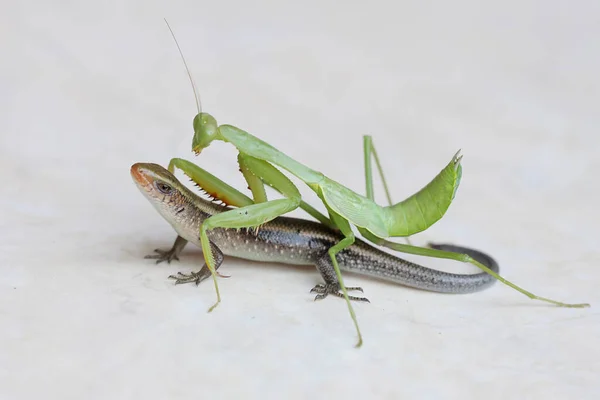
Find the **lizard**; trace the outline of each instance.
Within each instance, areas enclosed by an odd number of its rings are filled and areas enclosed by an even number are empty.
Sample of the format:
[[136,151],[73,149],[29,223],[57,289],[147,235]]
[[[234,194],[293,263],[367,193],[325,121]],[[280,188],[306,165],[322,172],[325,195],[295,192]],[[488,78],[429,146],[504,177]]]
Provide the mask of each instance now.
[[[341,239],[340,233],[318,222],[290,217],[278,217],[256,228],[228,229],[219,228],[209,231],[210,246],[215,255],[215,270],[221,266],[226,255],[250,260],[300,265],[314,265],[324,280],[310,291],[316,294],[315,300],[323,299],[330,294],[343,298],[338,280],[327,250]],[[184,185],[170,172],[158,164],[148,163],[137,163],[131,166],[131,176],[141,192],[176,231],[178,236],[170,250],[155,249],[155,254],[144,257],[159,262],[177,260],[188,241],[201,248],[199,231],[202,223],[212,215],[232,209],[226,206],[206,200],[194,193]],[[450,273],[428,268],[392,255],[357,239],[354,244],[336,255],[341,270],[428,291],[459,294],[476,292],[492,285],[497,280],[487,273],[463,274]],[[430,244],[431,248],[467,254],[497,273],[499,269],[497,262],[490,256],[478,250],[449,244]],[[179,273],[169,276],[177,284],[194,282],[198,284],[212,275],[205,263],[199,271],[188,274]],[[350,300],[368,302],[367,297],[349,296]],[[364,292],[361,287],[351,287],[347,290]]]

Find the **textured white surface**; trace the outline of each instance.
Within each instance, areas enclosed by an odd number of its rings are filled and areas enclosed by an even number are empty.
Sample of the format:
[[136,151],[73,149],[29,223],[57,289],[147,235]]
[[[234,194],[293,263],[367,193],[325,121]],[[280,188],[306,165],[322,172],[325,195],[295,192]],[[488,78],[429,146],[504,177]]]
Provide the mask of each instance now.
[[[455,2],[300,2],[293,6],[279,2],[95,2],[6,2],[1,13],[0,114],[0,399],[63,399],[344,398],[496,399],[505,398],[599,399],[600,255],[598,249],[599,197],[599,3],[545,1]],[[214,314],[205,313],[215,296],[211,285],[175,287],[165,276],[200,267],[200,251],[188,248],[179,264],[156,266],[141,257],[157,247],[169,248],[175,234],[136,190],[129,176],[129,165],[142,160],[166,164],[171,156],[190,158],[191,122],[195,109],[188,81],[162,17],[173,25],[201,92],[204,108],[221,122],[237,125],[358,191],[363,191],[361,134],[373,133],[396,200],[413,193],[433,177],[459,147],[464,154],[462,187],[446,217],[414,241],[449,241],[478,248],[496,256],[506,277],[537,294],[567,301],[593,303],[590,309],[560,309],[534,302],[500,284],[485,292],[459,296],[433,294],[348,275],[347,284],[363,286],[372,303],[355,305],[366,343],[361,350],[354,349],[355,335],[343,301],[334,298],[315,304],[307,291],[320,279],[314,270],[227,259],[222,271],[233,276],[220,282],[224,301]],[[233,149],[223,144],[212,146],[195,161],[241,188]],[[454,263],[418,259],[428,265],[456,271],[471,271]]]

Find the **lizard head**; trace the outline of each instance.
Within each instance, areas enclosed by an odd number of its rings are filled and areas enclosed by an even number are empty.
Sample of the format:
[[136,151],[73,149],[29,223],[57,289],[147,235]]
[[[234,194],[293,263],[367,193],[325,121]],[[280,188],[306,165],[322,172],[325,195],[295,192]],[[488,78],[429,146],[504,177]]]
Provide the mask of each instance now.
[[197,156],[204,148],[208,147],[213,140],[224,140],[220,132],[216,119],[207,113],[200,112],[195,117],[193,121],[194,135],[192,143],[192,150]]
[[164,218],[170,221],[173,216],[177,214],[180,209],[184,208],[190,201],[190,197],[189,190],[182,184],[177,179],[174,175],[160,165],[151,163],[137,163],[131,166],[131,175],[138,188]]
[[158,164],[148,163],[137,163],[131,166],[131,176],[139,188],[146,192],[158,195],[158,193],[165,195],[172,195],[179,183],[175,177],[167,170]]

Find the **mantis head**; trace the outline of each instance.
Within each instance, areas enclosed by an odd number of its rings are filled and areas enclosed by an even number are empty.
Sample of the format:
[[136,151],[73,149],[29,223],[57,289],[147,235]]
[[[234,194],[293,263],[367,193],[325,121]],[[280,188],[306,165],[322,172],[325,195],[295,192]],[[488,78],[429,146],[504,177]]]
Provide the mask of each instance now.
[[194,133],[192,144],[192,150],[197,156],[204,148],[208,147],[213,140],[223,140],[216,119],[207,113],[200,112],[195,117],[193,121]]

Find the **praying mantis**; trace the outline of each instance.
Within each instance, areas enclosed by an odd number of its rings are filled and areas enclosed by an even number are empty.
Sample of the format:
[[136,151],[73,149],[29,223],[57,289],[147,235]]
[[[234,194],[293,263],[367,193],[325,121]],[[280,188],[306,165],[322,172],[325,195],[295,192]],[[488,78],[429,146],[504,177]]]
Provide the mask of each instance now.
[[[180,158],[172,158],[167,169],[172,173],[176,167],[184,172],[198,186],[225,203],[236,207],[207,219],[201,226],[199,234],[205,262],[212,274],[217,300],[209,310],[213,310],[221,301],[214,258],[207,234],[210,229],[221,228],[239,229],[244,228],[260,229],[260,225],[298,208],[302,209],[322,223],[338,230],[344,237],[328,251],[340,285],[322,285],[319,294],[320,298],[342,292],[358,336],[357,348],[362,344],[362,335],[336,259],[336,254],[352,245],[355,240],[353,225],[365,239],[375,244],[400,252],[416,255],[453,260],[472,264],[510,287],[531,298],[563,307],[587,307],[589,304],[569,304],[538,296],[515,285],[468,255],[398,243],[387,239],[397,237],[407,237],[425,230],[443,217],[455,196],[462,176],[461,157],[458,152],[440,173],[418,192],[403,201],[394,204],[391,199],[386,181],[371,136],[364,136],[363,147],[365,170],[366,196],[359,194],[323,174],[308,167],[293,159],[262,140],[232,125],[219,125],[213,116],[202,111],[195,86],[185,59],[173,32],[169,27],[183,61],[194,92],[198,112],[193,121],[194,133],[191,150],[197,155],[215,141],[221,141],[232,144],[238,152],[238,164],[252,194],[251,199],[207,171],[192,163]],[[324,215],[303,200],[298,189],[279,167],[296,177],[312,189],[325,207],[329,217]],[[374,159],[390,205],[382,207],[374,201],[372,163]],[[282,194],[283,198],[268,200],[265,189],[266,184]],[[194,279],[193,274],[183,280]]]

